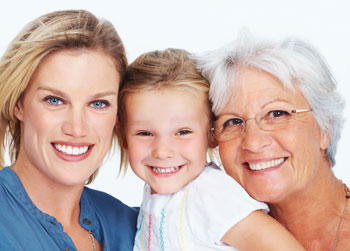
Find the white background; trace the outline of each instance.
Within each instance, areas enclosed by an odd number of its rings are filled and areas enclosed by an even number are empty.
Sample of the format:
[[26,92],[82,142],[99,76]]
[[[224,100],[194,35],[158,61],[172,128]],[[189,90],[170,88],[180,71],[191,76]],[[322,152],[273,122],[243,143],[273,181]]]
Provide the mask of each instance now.
[[[339,89],[348,100],[350,95],[350,62],[350,3],[346,0],[296,0],[284,1],[274,0],[178,0],[174,1],[160,0],[86,1],[88,0],[60,1],[36,0],[26,1],[7,1],[0,6],[0,53],[2,54],[9,43],[24,25],[33,19],[39,16],[55,10],[68,9],[87,9],[99,17],[106,18],[114,24],[125,45],[129,62],[133,60],[141,53],[157,49],[164,49],[169,47],[182,48],[192,52],[198,52],[215,49],[233,40],[239,31],[243,28],[247,28],[254,34],[275,39],[279,39],[289,36],[296,36],[310,42],[318,48],[327,59],[339,84]],[[91,186],[97,189],[105,191],[133,206],[140,205],[143,183],[129,170],[125,176],[121,175],[118,178],[119,156],[117,152],[114,157],[105,161],[96,180]],[[348,103],[344,114],[347,120],[339,146],[337,157],[337,164],[334,170],[337,176],[350,185],[350,166],[347,162],[347,154],[350,154],[350,109]]]

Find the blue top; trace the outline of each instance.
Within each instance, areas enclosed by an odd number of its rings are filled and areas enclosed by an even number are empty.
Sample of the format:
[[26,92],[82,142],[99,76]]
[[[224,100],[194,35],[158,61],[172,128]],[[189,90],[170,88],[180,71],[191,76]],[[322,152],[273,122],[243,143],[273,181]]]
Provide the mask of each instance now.
[[[56,251],[54,250],[70,251],[77,250],[74,245],[70,237],[64,232],[61,224],[53,217],[39,210],[32,202],[14,171],[6,167],[0,171],[0,250],[15,250]],[[136,223],[138,211],[127,206],[118,200],[108,194],[85,187],[82,194],[80,202],[80,216],[79,221],[81,226],[92,233],[102,246],[104,251],[113,250],[113,251],[120,250],[125,251],[132,250],[133,246],[136,227]]]

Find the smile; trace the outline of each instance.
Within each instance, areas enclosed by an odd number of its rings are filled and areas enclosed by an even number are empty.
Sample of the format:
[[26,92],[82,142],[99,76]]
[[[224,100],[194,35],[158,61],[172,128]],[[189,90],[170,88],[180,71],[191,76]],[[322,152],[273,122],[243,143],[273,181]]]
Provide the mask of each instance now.
[[57,144],[53,144],[53,145],[58,151],[68,155],[79,155],[83,154],[87,152],[89,148],[89,146],[85,146],[79,147],[67,145]]
[[280,159],[276,159],[263,162],[253,163],[248,163],[250,169],[254,171],[262,170],[270,168],[275,167],[283,163],[285,159],[283,158],[278,158]]
[[178,166],[174,167],[166,168],[153,167],[152,170],[154,172],[160,174],[170,173],[174,173],[180,169],[180,167]]

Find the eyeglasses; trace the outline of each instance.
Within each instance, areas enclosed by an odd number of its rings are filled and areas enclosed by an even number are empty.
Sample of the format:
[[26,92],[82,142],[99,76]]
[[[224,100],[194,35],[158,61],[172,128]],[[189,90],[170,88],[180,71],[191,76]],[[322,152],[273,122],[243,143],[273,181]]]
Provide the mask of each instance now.
[[235,117],[230,114],[226,114],[219,117],[215,120],[213,130],[215,138],[219,141],[227,141],[241,136],[244,134],[247,121],[251,120],[255,120],[259,128],[266,131],[274,131],[288,127],[289,123],[293,118],[295,119],[300,116],[304,113],[313,111],[310,109],[285,110],[271,110],[263,111],[253,118],[243,119],[239,117]]

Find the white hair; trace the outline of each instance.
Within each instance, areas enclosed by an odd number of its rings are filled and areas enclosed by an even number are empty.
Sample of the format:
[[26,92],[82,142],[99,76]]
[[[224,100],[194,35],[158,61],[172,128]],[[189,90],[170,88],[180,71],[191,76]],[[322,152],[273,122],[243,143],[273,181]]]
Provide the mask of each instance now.
[[249,35],[244,35],[230,44],[217,50],[207,52],[194,56],[197,61],[197,66],[203,75],[210,83],[209,97],[213,105],[213,111],[216,116],[221,111],[228,101],[237,85],[237,76],[241,67],[251,67],[262,70],[272,75],[281,81],[284,86],[289,89],[295,90],[294,84],[297,85],[313,110],[313,113],[322,131],[330,133],[330,142],[326,151],[331,166],[335,166],[335,157],[337,146],[340,136],[343,123],[343,111],[346,103],[336,89],[337,83],[326,61],[319,52],[316,51],[313,46],[301,40],[294,38],[289,38],[279,42],[273,42],[265,40],[255,39]]

